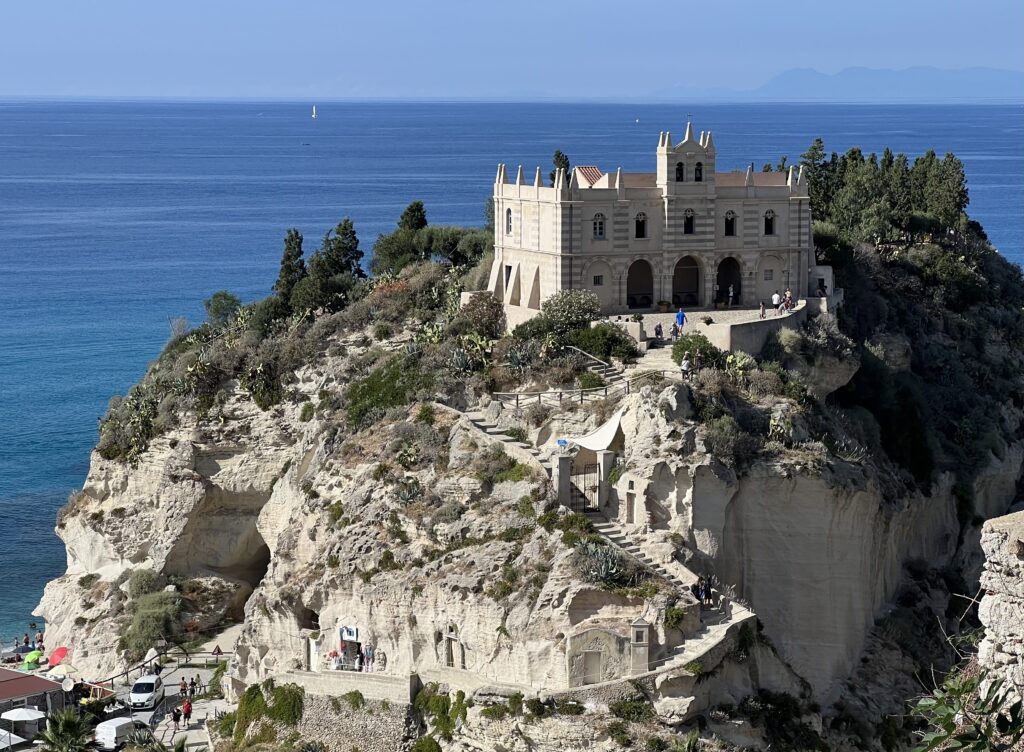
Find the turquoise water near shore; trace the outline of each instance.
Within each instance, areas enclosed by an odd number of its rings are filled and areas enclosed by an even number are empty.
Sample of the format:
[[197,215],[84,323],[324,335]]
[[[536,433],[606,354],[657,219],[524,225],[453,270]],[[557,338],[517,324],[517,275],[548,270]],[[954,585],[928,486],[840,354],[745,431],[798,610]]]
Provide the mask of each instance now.
[[1006,256],[1019,263],[1024,259],[1024,108],[1017,106],[665,105],[370,103],[318,103],[318,119],[310,119],[308,103],[0,102],[0,526],[0,640],[24,632],[46,581],[64,571],[64,550],[52,531],[55,511],[84,479],[98,421],[110,397],[134,384],[167,339],[169,317],[202,320],[202,299],[226,287],[247,301],[267,295],[276,276],[285,228],[300,227],[310,250],[342,216],[351,215],[367,254],[377,234],[390,230],[407,202],[423,198],[432,223],[481,224],[497,162],[549,169],[552,151],[562,148],[576,164],[593,163],[607,169],[652,171],[658,131],[668,129],[681,138],[688,111],[697,130],[713,128],[720,169],[738,169],[788,155],[793,163],[816,135],[824,137],[828,150],[848,149],[955,152],[966,164],[971,194],[970,212]]

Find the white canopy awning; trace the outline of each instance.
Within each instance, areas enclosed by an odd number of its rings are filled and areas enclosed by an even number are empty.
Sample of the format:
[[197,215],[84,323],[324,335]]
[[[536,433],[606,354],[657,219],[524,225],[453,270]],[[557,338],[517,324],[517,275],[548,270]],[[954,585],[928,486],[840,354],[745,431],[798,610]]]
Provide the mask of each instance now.
[[13,734],[8,731],[0,729],[0,749],[6,749],[13,746],[25,743],[27,740],[15,734]]
[[46,714],[33,707],[21,707],[6,711],[0,716],[0,719],[17,722],[39,720],[46,717]]
[[608,449],[614,441],[620,427],[620,421],[625,408],[621,408],[607,421],[592,432],[580,437],[570,438],[569,441],[577,446],[595,451],[600,451]]

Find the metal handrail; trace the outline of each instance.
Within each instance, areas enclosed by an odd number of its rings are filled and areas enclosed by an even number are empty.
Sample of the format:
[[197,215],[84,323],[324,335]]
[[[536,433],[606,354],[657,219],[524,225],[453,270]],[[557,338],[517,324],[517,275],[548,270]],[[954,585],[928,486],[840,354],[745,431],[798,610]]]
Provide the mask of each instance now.
[[590,359],[606,367],[612,367],[610,364],[577,347],[570,345],[566,345],[565,348],[578,352]]
[[493,393],[492,397],[503,402],[514,400],[517,409],[522,403],[542,402],[545,397],[556,399],[560,402],[567,398],[574,401],[578,395],[581,405],[585,400],[586,396],[599,394],[606,398],[617,390],[622,390],[624,394],[629,394],[632,385],[656,375],[672,374],[676,372],[669,369],[652,369],[644,372],[632,378],[619,383],[596,388],[567,390],[554,390],[539,392],[511,392],[507,393],[497,392]]

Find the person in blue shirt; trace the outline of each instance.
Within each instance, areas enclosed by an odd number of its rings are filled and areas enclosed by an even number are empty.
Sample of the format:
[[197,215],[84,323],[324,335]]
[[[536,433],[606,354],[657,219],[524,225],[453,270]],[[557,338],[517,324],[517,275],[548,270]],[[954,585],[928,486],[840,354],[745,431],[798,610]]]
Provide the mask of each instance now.
[[681,307],[676,314],[676,323],[680,330],[682,330],[686,320],[686,315]]

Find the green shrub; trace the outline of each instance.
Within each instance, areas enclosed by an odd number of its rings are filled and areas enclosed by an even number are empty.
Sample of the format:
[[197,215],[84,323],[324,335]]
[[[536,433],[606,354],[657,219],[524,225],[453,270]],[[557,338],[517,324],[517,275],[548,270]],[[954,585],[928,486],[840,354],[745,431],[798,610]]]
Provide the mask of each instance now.
[[654,718],[654,711],[649,701],[644,697],[635,697],[628,699],[623,699],[609,704],[609,708],[610,712],[617,717],[630,722],[644,722]]
[[613,721],[607,725],[606,730],[610,738],[621,747],[631,747],[634,741],[629,732],[627,725],[622,721]]
[[307,422],[311,420],[314,414],[314,407],[312,402],[303,402],[303,405],[301,409],[299,418],[300,422]]
[[575,701],[569,700],[557,700],[555,707],[556,712],[561,715],[576,716],[583,714],[585,707],[581,704]]
[[416,740],[416,741],[411,748],[411,752],[442,752],[440,745],[433,737],[427,736],[423,736]]
[[527,480],[532,476],[533,472],[532,468],[524,463],[516,462],[512,467],[494,474],[493,483],[512,482]]
[[327,560],[327,566],[330,568],[337,568],[340,564],[340,560],[338,556],[332,553],[328,555]]
[[506,328],[506,319],[502,303],[489,292],[481,292],[471,296],[466,305],[462,307],[452,325],[452,331],[460,333],[474,333],[489,339],[496,339],[502,336]]
[[236,723],[236,711],[229,711],[222,716],[217,722],[217,729],[219,734],[224,737],[230,737],[233,733]]
[[353,382],[346,391],[346,416],[349,427],[354,430],[364,428],[383,417],[388,409],[407,405],[418,391],[429,389],[433,383],[433,376],[421,370],[418,359],[400,356],[392,358],[363,378]]
[[392,331],[390,326],[386,324],[379,324],[374,328],[373,335],[374,339],[378,341],[386,341],[392,337]]
[[274,687],[271,691],[272,702],[265,715],[271,720],[289,726],[297,726],[303,717],[305,689],[293,683],[287,683]]
[[665,611],[665,626],[669,628],[676,628],[680,627],[685,617],[685,610],[677,607],[668,607]]
[[513,694],[507,699],[507,704],[510,714],[517,716],[522,715],[523,705],[523,694],[518,692]]
[[533,716],[539,718],[544,716],[548,713],[548,708],[546,704],[537,697],[526,699],[525,704],[526,710]]
[[427,425],[431,425],[435,422],[436,416],[435,406],[429,403],[424,403],[418,409],[415,420],[419,423]]
[[691,364],[695,366],[699,364],[700,368],[720,368],[724,363],[724,356],[721,350],[714,346],[705,335],[696,332],[692,332],[681,335],[673,345],[671,357],[678,366],[681,362],[684,354],[689,352]]
[[559,334],[565,334],[574,330],[589,326],[590,322],[596,320],[600,315],[600,302],[596,294],[587,290],[562,290],[545,299],[541,306],[541,317],[549,330]]
[[705,436],[705,443],[709,451],[716,457],[733,466],[742,466],[754,458],[759,448],[759,443],[756,438],[742,430],[731,415],[723,415],[710,421],[707,426]]
[[596,389],[605,386],[605,382],[603,378],[594,372],[586,371],[577,376],[577,381],[580,389]]
[[80,576],[77,582],[79,587],[83,589],[89,589],[99,578],[99,574],[95,573],[91,573]]
[[330,523],[334,525],[344,516],[344,504],[340,501],[334,501],[328,507],[328,515]]
[[358,710],[364,707],[366,701],[362,693],[358,690],[353,690],[342,695],[341,697],[349,706],[353,710]]
[[506,706],[501,704],[496,704],[483,708],[481,711],[481,715],[489,720],[495,721],[504,719],[508,714],[508,710]]
[[567,334],[567,343],[601,360],[607,361],[614,357],[627,362],[634,360],[640,354],[633,339],[620,327],[610,323],[600,323],[590,327],[577,329]]
[[527,495],[520,498],[516,506],[516,510],[519,515],[526,518],[534,518],[536,515],[533,499],[528,495]]
[[503,429],[505,434],[518,442],[529,444],[531,443],[527,432],[524,428],[517,426]]
[[131,621],[121,641],[121,646],[134,659],[140,659],[158,640],[169,639],[177,630],[177,621],[180,610],[180,599],[176,593],[160,592],[151,592],[133,599]]

